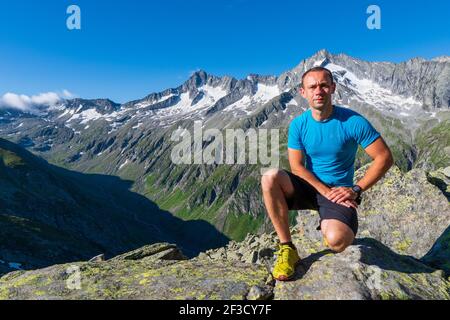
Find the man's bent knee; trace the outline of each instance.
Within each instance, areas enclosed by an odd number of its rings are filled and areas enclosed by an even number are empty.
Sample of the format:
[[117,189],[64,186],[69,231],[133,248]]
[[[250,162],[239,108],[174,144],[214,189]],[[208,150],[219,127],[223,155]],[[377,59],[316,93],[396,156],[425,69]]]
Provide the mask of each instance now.
[[325,236],[328,245],[331,250],[338,253],[343,252],[348,246],[352,244],[354,238],[353,234],[349,234],[332,231],[329,231]]
[[273,189],[274,187],[279,186],[279,180],[282,170],[278,169],[271,169],[267,171],[266,171],[262,177],[261,180],[261,184],[263,191],[269,191]]

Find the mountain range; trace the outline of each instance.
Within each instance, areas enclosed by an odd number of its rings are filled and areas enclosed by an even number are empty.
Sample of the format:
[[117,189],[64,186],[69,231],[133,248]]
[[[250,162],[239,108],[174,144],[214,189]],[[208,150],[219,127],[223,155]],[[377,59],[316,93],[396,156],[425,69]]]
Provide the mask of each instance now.
[[[12,231],[19,225],[46,231],[39,235],[46,243],[53,242],[47,236],[54,233],[57,238],[73,237],[64,250],[81,258],[101,252],[117,254],[146,243],[161,241],[184,242],[191,255],[201,248],[221,246],[228,239],[243,240],[249,232],[259,233],[272,230],[266,216],[259,185],[261,164],[201,164],[185,165],[173,164],[170,155],[175,143],[170,136],[178,128],[191,130],[195,121],[201,121],[204,129],[280,129],[280,167],[289,169],[286,152],[287,129],[291,120],[309,108],[298,92],[303,72],[314,66],[322,66],[331,70],[338,87],[333,102],[363,114],[383,136],[393,152],[396,166],[404,172],[417,168],[429,171],[450,166],[450,56],[445,56],[429,60],[417,58],[400,63],[362,61],[344,54],[332,54],[323,49],[278,76],[252,74],[241,80],[228,76],[216,76],[198,70],[182,85],[149,95],[141,99],[119,104],[107,99],[69,99],[50,105],[37,106],[33,111],[26,112],[11,108],[0,107],[0,149],[3,162],[0,189],[2,193],[2,218]],[[189,241],[193,228],[183,226],[183,221],[206,221],[207,236],[197,233],[195,240]],[[358,150],[356,169],[370,162],[362,150]],[[161,225],[164,236],[157,236],[150,228]],[[31,257],[10,256],[6,261],[27,260]],[[61,252],[61,257],[51,261],[68,260],[66,254]],[[293,222],[297,214],[291,211],[290,216]],[[43,262],[38,260],[33,266],[41,266]]]

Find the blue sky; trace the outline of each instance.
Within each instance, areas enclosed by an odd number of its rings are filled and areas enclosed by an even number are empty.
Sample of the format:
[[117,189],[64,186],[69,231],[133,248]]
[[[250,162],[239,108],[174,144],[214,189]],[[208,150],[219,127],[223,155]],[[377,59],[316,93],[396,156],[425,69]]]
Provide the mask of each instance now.
[[[30,95],[51,91],[60,93],[64,88],[82,98],[99,98],[108,97],[119,103],[141,98],[149,93],[180,85],[195,69],[203,69],[209,73],[243,78],[250,73],[277,75],[293,67],[322,48],[334,53],[344,53],[370,61],[385,61],[400,62],[418,56],[426,58],[450,54],[450,1],[374,1],[356,0],[351,1],[251,0],[129,0],[125,1],[97,0],[26,0],[0,0],[0,96],[7,92]],[[82,30],[69,31],[66,27],[66,8],[74,3],[81,8]],[[372,3],[381,7],[381,30],[368,30],[366,9]]]

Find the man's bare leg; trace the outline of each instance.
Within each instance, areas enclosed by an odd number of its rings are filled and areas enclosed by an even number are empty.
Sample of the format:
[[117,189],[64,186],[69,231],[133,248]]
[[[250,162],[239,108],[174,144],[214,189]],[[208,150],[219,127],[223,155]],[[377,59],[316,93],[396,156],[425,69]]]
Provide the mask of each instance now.
[[321,230],[323,235],[327,242],[330,249],[338,253],[344,251],[347,247],[353,243],[355,237],[353,232],[350,227],[338,220],[334,219],[326,219],[322,221],[321,226]]
[[289,228],[288,213],[288,208],[286,198],[292,196],[294,193],[294,187],[288,175],[285,171],[277,169],[268,170],[262,177],[261,183],[264,201],[269,216],[281,243],[290,242],[291,240],[291,236]]

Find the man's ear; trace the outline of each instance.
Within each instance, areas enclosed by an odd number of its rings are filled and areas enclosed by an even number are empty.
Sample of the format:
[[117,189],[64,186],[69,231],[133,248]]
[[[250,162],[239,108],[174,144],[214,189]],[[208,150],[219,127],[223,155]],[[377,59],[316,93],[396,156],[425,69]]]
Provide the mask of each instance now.
[[332,86],[331,87],[331,94],[334,94],[336,89],[336,83],[333,82]]
[[303,87],[302,85],[299,90],[299,94],[300,93],[302,97],[306,99],[305,92],[304,88]]

